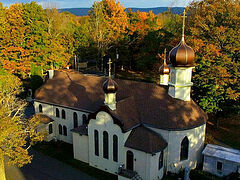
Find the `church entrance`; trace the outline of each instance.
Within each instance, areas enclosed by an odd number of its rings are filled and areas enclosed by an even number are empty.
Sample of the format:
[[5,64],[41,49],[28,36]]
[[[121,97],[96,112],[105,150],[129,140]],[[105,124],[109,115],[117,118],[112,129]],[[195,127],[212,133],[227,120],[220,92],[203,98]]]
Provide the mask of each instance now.
[[127,164],[127,168],[128,170],[132,170],[133,172],[133,168],[134,164],[133,165],[134,161],[133,163],[134,157],[134,156],[132,152],[131,151],[127,151],[127,158],[126,156]]

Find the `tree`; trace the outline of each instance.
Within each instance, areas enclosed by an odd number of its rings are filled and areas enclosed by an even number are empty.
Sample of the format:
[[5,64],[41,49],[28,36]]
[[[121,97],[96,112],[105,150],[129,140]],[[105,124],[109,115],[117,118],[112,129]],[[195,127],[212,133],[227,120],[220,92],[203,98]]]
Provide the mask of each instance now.
[[[240,2],[233,0],[205,0],[192,3],[188,8],[188,20],[187,29],[189,34],[188,38],[196,52],[196,67],[193,76],[194,88],[193,86],[194,97],[204,110],[209,113],[215,113],[228,110],[231,112],[234,110],[240,112],[239,102],[240,92],[240,64],[239,60],[240,56],[240,14],[239,16],[240,8]],[[238,108],[233,108],[238,106]]]
[[125,31],[128,24],[128,18],[126,12],[124,11],[124,7],[114,0],[102,0],[104,1],[95,2],[91,8],[90,13],[89,11],[90,21],[91,33],[93,41],[96,42],[97,47],[98,51],[98,57],[102,57],[102,56],[106,55],[107,51],[114,46],[116,46],[124,36]]
[[38,132],[35,130],[40,122],[39,118],[34,118],[28,119],[24,118],[23,111],[25,106],[26,106],[25,102],[16,97],[20,93],[22,92],[21,85],[21,81],[17,77],[6,72],[1,68],[0,71],[0,120],[1,118],[0,125],[0,178],[3,179],[5,178],[4,171],[4,164],[3,162],[4,156],[8,158],[8,163],[17,165],[21,167],[22,166],[30,162],[33,156],[28,155],[28,149],[34,142],[39,141],[43,139],[44,133]]

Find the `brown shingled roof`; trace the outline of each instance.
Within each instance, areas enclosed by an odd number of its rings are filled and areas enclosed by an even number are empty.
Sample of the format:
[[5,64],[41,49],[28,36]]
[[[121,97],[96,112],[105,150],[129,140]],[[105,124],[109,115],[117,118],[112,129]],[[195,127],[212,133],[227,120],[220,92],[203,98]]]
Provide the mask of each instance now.
[[150,129],[143,126],[140,126],[132,130],[126,142],[125,143],[125,147],[127,147],[142,151],[147,153],[154,154],[163,150],[167,147],[167,142],[158,134]]
[[[167,88],[150,83],[138,82],[134,81],[114,79],[117,83],[119,88],[117,92],[117,109],[113,111],[110,110],[111,114],[117,118],[121,119],[123,122],[123,129],[126,130],[131,129],[131,127],[136,126],[139,122],[152,127],[171,130],[181,130],[188,129],[202,125],[206,122],[207,116],[201,108],[192,100],[188,101],[184,101],[172,98],[168,95]],[[49,79],[41,88],[36,91],[35,96],[35,100],[84,110],[95,113],[103,104],[104,100],[104,93],[102,89],[102,85],[106,78],[89,75],[84,75],[74,71],[70,70],[65,72],[55,71],[54,79]]]

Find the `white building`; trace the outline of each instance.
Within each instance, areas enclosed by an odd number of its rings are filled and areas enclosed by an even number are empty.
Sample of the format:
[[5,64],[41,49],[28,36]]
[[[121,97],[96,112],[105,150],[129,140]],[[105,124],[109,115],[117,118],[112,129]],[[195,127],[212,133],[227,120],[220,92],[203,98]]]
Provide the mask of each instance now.
[[232,173],[236,173],[236,172],[240,173],[240,151],[235,149],[227,148],[216,145],[210,144],[208,144],[205,148],[203,152],[204,158],[203,166],[203,170],[209,172],[218,176],[226,176]]
[[46,82],[35,94],[35,100],[34,104],[36,113],[42,113],[53,119],[51,137],[73,144],[74,154],[74,158],[87,163],[92,166],[108,172],[118,175],[119,179],[138,177],[138,179],[151,180],[161,179],[166,172],[177,172],[181,169],[187,168],[194,169],[201,159],[201,154],[204,144],[207,115],[200,108],[190,97],[190,91],[192,84],[191,80],[194,57],[194,51],[185,43],[183,35],[182,41],[172,50],[169,55],[172,64],[170,67],[170,83],[166,77],[162,85],[124,80],[114,79],[94,76],[84,75],[74,71],[69,70],[63,71],[55,71],[54,77]]

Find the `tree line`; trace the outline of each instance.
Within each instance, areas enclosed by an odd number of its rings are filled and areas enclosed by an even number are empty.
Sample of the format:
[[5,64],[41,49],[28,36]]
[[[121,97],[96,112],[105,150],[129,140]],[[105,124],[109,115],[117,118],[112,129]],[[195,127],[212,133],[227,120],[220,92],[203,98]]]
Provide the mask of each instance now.
[[[74,64],[73,57],[75,55],[83,60],[88,60],[95,59],[100,69],[103,57],[111,57],[119,69],[122,67],[136,71],[156,71],[161,64],[160,60],[156,58],[157,53],[162,54],[165,48],[169,51],[179,43],[180,37],[182,20],[181,15],[172,14],[170,11],[163,13],[157,15],[151,12],[132,12],[130,8],[127,12],[119,1],[111,0],[94,1],[88,16],[79,17],[66,12],[59,13],[56,8],[43,8],[35,2],[20,4],[14,4],[7,8],[0,5],[0,50],[1,66],[5,69],[23,79],[29,77],[35,66],[45,70],[63,68]],[[239,113],[239,68],[240,32],[239,1],[233,0],[204,0],[190,4],[186,9],[188,17],[186,21],[186,42],[195,49],[196,57],[196,67],[193,74],[193,97],[204,110],[209,113],[218,113],[222,111],[233,111]],[[116,59],[116,53],[120,55]]]

